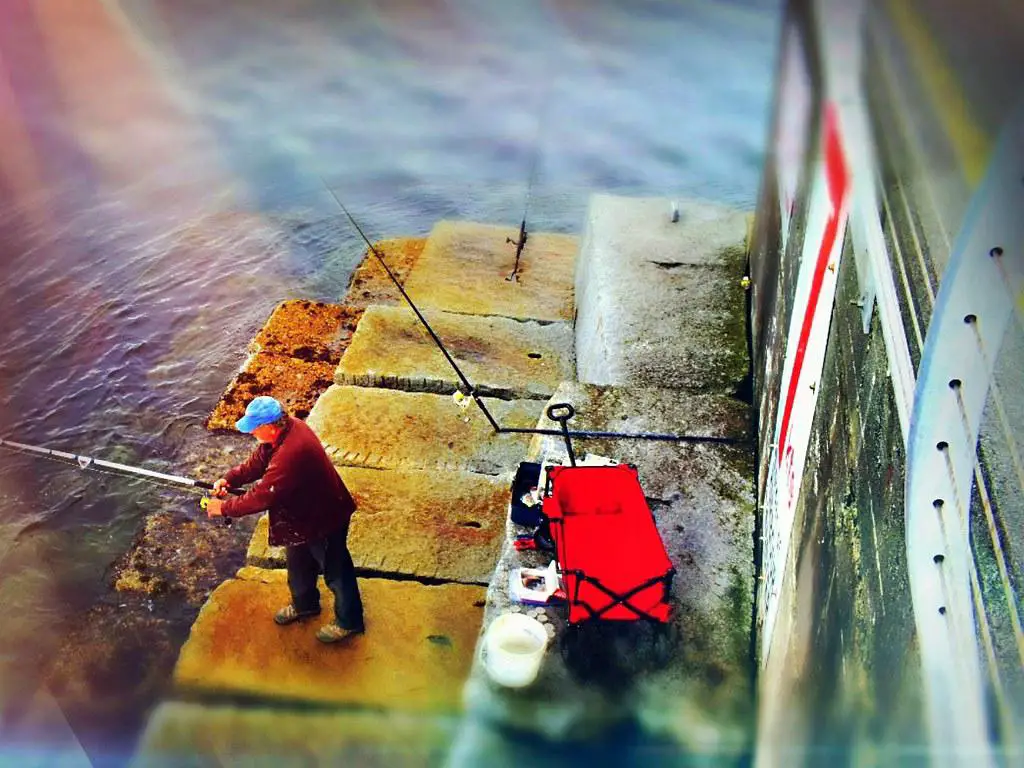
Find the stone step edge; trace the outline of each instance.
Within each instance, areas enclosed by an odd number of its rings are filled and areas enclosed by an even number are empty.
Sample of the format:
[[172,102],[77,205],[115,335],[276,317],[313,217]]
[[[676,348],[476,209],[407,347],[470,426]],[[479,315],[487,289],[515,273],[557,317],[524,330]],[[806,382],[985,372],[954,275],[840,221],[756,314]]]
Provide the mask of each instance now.
[[[353,386],[365,388],[401,391],[415,393],[447,395],[453,395],[459,388],[450,381],[443,379],[418,377],[411,379],[395,375],[349,374],[336,371],[334,378],[334,383],[341,386]],[[554,391],[531,391],[517,388],[495,387],[484,385],[474,385],[477,393],[481,396],[505,401],[524,400],[549,400]]]
[[[393,582],[414,582],[428,587],[454,585],[469,586],[487,586],[493,578],[493,571],[487,582],[469,581],[464,581],[434,577],[427,577],[360,567],[355,567],[357,577],[365,580],[370,579]],[[235,580],[261,583],[258,577],[254,577],[253,571],[260,571],[269,573],[278,572],[285,572],[286,568],[274,567],[268,567],[256,564],[244,563],[231,578]],[[320,575],[319,579],[321,588],[326,588]]]
[[[408,462],[404,461],[387,462],[385,456],[372,453],[365,454],[367,462],[358,464],[358,459],[365,457],[362,453],[351,451],[344,452],[339,448],[328,443],[324,443],[324,447],[333,464],[337,467],[348,467],[381,470],[379,471],[400,470],[446,472],[468,472],[484,475],[488,477],[500,477],[511,473],[508,469],[491,473],[450,462],[438,461],[434,464]],[[368,461],[372,458],[378,458],[374,464]]]
[[[423,710],[398,706],[368,705],[354,702],[348,703],[331,703],[290,696],[279,696],[271,697],[239,692],[213,692],[189,685],[177,684],[170,695],[163,698],[160,702],[177,702],[205,706],[215,707],[228,705],[240,709],[262,709],[299,714],[308,713],[365,713],[380,714],[397,713],[407,717],[416,715]],[[445,710],[434,715],[459,722],[465,713],[464,705],[460,704],[458,709]]]
[[[422,576],[395,571],[391,571],[355,566],[356,576],[362,579],[375,579],[398,582],[407,581],[415,582],[424,586],[464,585],[471,586],[487,586],[493,576],[493,571],[488,577],[487,581],[449,579],[445,578]],[[247,559],[243,568],[248,567],[268,571],[285,570],[281,568],[268,565],[269,561],[262,559],[251,560]]]

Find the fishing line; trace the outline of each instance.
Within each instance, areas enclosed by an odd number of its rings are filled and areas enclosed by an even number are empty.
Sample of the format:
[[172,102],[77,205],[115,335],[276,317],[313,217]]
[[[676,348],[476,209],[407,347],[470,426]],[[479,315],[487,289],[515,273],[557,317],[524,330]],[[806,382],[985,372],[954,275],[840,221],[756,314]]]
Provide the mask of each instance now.
[[512,271],[505,280],[518,282],[518,274],[521,254],[528,238],[528,232],[526,224],[539,164],[544,127],[547,121],[547,115],[554,89],[553,80],[549,78],[546,82],[540,106],[538,110],[530,169],[528,175],[523,214],[517,241],[507,236],[506,243],[517,245],[514,266]]
[[500,427],[497,422],[480,399],[475,388],[459,367],[439,338],[386,263],[381,255],[332,189],[321,179],[325,187],[335,201],[342,210],[379,262],[387,274],[428,332],[431,337],[496,432],[500,432]]

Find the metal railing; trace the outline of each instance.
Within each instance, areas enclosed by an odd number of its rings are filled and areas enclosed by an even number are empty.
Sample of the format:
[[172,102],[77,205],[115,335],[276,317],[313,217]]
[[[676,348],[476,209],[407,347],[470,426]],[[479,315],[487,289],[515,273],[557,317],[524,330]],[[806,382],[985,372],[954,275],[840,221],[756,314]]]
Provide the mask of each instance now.
[[[976,192],[940,282],[921,357],[908,448],[905,502],[908,564],[922,663],[930,730],[936,757],[947,764],[991,765],[990,743],[998,742],[997,751],[1015,752],[1015,732],[1020,724],[1012,681],[1024,666],[1024,634],[1021,630],[1020,606],[1007,553],[1012,545],[1022,546],[1021,533],[1001,515],[1022,508],[1024,478],[1016,436],[1024,425],[1011,423],[1003,387],[1013,387],[1020,393],[1024,363],[1012,338],[1024,330],[1019,307],[1022,281],[1019,272],[1024,240],[1024,116],[1022,109],[1010,120],[1001,137],[984,181]],[[981,461],[978,441],[985,435],[1001,438],[1007,454]],[[1014,481],[994,487],[987,479],[992,463],[1005,460]],[[1012,360],[999,360],[1004,346]]]

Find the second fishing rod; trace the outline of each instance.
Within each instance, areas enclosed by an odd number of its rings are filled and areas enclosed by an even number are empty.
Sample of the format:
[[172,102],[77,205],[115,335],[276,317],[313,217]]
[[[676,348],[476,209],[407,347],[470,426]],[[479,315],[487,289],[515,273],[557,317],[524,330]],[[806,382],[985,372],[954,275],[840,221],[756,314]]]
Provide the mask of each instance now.
[[562,419],[552,419],[561,422],[562,429],[528,428],[514,428],[501,426],[487,408],[478,390],[461,369],[442,341],[391,270],[378,250],[330,186],[321,180],[324,186],[360,236],[405,300],[455,373],[461,383],[459,390],[463,396],[471,397],[496,434],[532,434],[547,435],[565,438],[663,441],[682,443],[734,444],[744,442],[736,438],[716,436],[684,435],[645,432],[629,433],[610,431],[585,431],[568,430],[565,421],[575,412],[571,412]]

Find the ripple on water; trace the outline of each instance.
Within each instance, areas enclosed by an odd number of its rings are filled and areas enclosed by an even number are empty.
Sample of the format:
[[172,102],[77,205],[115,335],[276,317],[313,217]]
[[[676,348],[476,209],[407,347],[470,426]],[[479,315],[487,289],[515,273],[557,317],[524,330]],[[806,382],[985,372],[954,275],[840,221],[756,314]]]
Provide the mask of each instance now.
[[[0,350],[0,434],[105,458],[186,474],[203,451],[213,456],[202,470],[213,473],[232,456],[218,453],[228,440],[207,435],[200,427],[245,356],[246,345],[279,300],[290,296],[337,301],[365,248],[322,186],[324,177],[372,238],[427,234],[438,218],[464,218],[516,226],[528,202],[530,229],[578,233],[591,191],[696,195],[750,207],[756,195],[773,56],[774,27],[736,10],[716,12],[709,4],[645,3],[635,8],[604,2],[594,8],[571,4],[511,15],[492,3],[445,7],[446,19],[435,35],[423,35],[424,12],[417,8],[385,16],[367,11],[370,6],[311,0],[285,14],[273,0],[256,0],[246,5],[160,1],[160,29],[148,18],[132,18],[139,34],[166,58],[210,146],[163,159],[162,166],[113,188],[96,167],[81,175],[59,167],[50,184],[0,207]],[[6,618],[0,638],[0,687],[9,680],[3,658],[38,659],[50,652],[64,620],[105,593],[105,568],[126,550],[146,514],[163,505],[193,515],[193,498],[163,499],[158,488],[29,459],[4,457],[0,464],[0,610]],[[190,195],[177,193],[215,167],[225,183]],[[68,122],[40,101],[37,121],[46,129]],[[534,154],[539,159],[532,188],[527,182]],[[550,111],[540,113],[547,88]],[[101,107],[107,90],[92,95]]]

